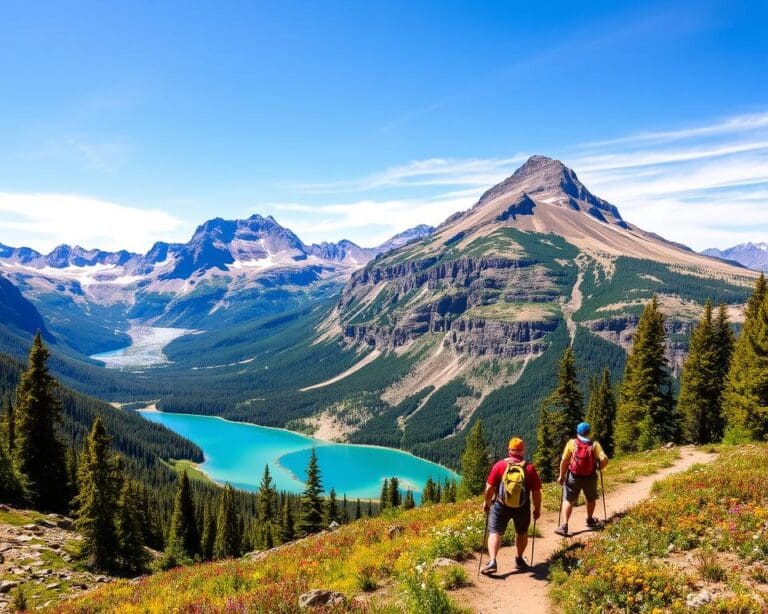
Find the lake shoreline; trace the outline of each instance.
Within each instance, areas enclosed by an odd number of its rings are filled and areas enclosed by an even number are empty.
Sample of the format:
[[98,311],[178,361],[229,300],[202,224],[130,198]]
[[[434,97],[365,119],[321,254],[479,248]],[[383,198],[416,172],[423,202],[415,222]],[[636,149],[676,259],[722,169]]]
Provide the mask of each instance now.
[[[324,465],[324,478],[328,489],[335,488],[337,492],[345,492],[352,498],[376,500],[381,481],[387,477],[397,476],[405,488],[419,495],[425,481],[430,477],[441,482],[446,479],[461,480],[460,475],[448,468],[404,450],[369,444],[352,444],[327,441],[288,429],[232,420],[220,416],[161,411],[154,400],[136,411],[149,420],[160,424],[197,444],[203,451],[204,461],[196,468],[215,484],[231,483],[235,488],[256,492],[264,463],[269,465],[279,488],[300,494],[305,482],[299,476],[311,448],[316,448]],[[213,419],[228,426],[217,427],[203,421]],[[357,469],[353,479],[349,472],[350,466]],[[230,425],[239,429],[232,432]]]

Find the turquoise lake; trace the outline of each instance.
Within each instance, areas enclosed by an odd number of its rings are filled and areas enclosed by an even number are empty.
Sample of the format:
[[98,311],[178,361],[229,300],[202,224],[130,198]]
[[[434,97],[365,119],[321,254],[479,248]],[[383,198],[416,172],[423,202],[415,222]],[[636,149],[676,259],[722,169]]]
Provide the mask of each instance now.
[[228,421],[215,417],[197,415],[141,411],[144,418],[161,424],[192,441],[204,451],[205,461],[199,467],[218,483],[228,482],[238,488],[252,491],[257,490],[264,470],[264,466],[268,464],[277,489],[295,493],[303,490],[305,473],[312,447],[316,450],[325,492],[335,489],[340,499],[345,493],[348,498],[378,498],[383,480],[395,476],[399,479],[402,489],[413,489],[417,499],[426,481],[431,476],[433,480],[458,479],[458,475],[446,468],[404,452],[382,447],[329,443],[290,431]]

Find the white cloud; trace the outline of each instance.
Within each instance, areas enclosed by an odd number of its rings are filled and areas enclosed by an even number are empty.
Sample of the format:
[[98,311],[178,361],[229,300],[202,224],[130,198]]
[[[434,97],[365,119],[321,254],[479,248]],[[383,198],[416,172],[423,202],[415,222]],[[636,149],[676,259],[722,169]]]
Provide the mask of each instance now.
[[86,248],[98,248],[106,250],[127,249],[131,251],[144,252],[156,241],[186,240],[192,231],[188,224],[165,212],[156,209],[150,210],[126,206],[84,196],[64,194],[26,194],[0,193],[0,242],[16,247],[29,246],[45,253],[60,243],[76,244]]

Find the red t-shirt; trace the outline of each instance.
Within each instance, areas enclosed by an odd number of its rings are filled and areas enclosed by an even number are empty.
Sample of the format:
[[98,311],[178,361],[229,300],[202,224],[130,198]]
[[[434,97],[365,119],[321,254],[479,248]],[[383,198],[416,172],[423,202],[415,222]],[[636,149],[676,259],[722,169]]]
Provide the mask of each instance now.
[[[487,483],[496,491],[500,484],[507,467],[507,461],[518,462],[524,460],[520,457],[513,456],[508,459],[503,459],[494,464],[488,476]],[[538,491],[542,489],[542,484],[535,466],[531,463],[527,463],[525,470],[526,474],[526,489],[529,491]]]

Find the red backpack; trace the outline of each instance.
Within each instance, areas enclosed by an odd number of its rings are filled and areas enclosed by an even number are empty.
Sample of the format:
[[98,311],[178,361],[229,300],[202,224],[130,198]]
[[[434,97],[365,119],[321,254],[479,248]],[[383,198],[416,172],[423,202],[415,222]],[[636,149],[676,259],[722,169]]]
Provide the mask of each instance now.
[[592,441],[584,442],[577,438],[575,441],[575,449],[570,461],[569,470],[572,475],[579,477],[589,477],[595,474],[596,468]]

